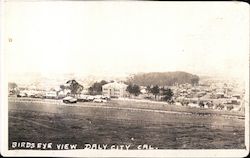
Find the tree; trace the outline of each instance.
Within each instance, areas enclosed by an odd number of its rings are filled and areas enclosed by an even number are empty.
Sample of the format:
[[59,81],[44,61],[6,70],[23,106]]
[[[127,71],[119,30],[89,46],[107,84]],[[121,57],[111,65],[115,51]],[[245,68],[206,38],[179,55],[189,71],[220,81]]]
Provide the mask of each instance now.
[[151,93],[155,96],[155,100],[156,100],[156,96],[159,94],[160,90],[158,85],[154,86],[153,86],[151,90]]
[[9,92],[10,92],[14,94],[18,94],[19,92],[19,90],[17,84],[13,82],[9,82],[8,85]]
[[199,83],[199,78],[197,77],[195,77],[191,79],[191,83],[193,86]]
[[102,85],[104,85],[108,83],[107,81],[103,80],[99,83]]
[[163,88],[161,89],[162,93],[164,102],[165,101],[171,102],[172,100],[173,95],[174,95],[171,89],[169,88]]
[[102,86],[108,83],[107,81],[103,80],[100,82],[95,82],[91,87],[90,86],[88,90],[91,95],[97,94],[101,94],[102,92]]
[[176,83],[180,84],[189,83],[191,84],[191,79],[194,78],[194,83],[198,83],[199,77],[196,75],[191,74],[189,73],[178,71],[174,72],[158,72],[140,73],[134,74],[127,78],[127,83],[131,83],[136,84],[142,86],[152,85],[165,86],[171,86]]
[[83,86],[80,84],[75,80],[70,80],[65,83],[69,84],[69,89],[71,90],[71,94],[75,96],[76,94],[80,94],[83,89]]
[[132,84],[129,84],[126,89],[126,91],[130,94],[132,94],[133,88]]
[[147,94],[151,93],[151,86],[148,85],[146,88],[146,90]]
[[204,108],[205,105],[203,101],[200,101],[199,104],[200,107]]
[[133,96],[138,96],[140,93],[141,95],[140,88],[138,85],[134,84],[129,84],[126,90],[127,91],[131,94],[135,95]]
[[66,89],[66,86],[64,85],[60,85],[60,89],[62,90]]
[[133,85],[133,93],[136,97],[137,96],[140,94],[141,94],[140,87],[137,85]]
[[94,95],[94,91],[92,86],[88,88],[88,92],[90,95]]
[[9,82],[8,85],[9,90],[10,89],[14,89],[17,88],[17,84],[13,82]]

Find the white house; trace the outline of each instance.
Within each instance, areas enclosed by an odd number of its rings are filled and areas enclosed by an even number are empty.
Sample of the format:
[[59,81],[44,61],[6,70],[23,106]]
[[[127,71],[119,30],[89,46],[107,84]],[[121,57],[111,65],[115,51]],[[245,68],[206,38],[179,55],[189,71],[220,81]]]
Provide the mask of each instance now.
[[127,96],[127,94],[126,89],[128,85],[127,85],[123,83],[122,83],[112,82],[114,83],[109,83],[102,86],[102,91],[103,95],[113,97],[123,97]]
[[63,98],[67,96],[71,93],[71,90],[67,89],[62,90],[58,91],[58,98]]
[[59,96],[57,96],[57,92],[55,91],[49,91],[45,93],[45,97],[51,99],[55,99]]

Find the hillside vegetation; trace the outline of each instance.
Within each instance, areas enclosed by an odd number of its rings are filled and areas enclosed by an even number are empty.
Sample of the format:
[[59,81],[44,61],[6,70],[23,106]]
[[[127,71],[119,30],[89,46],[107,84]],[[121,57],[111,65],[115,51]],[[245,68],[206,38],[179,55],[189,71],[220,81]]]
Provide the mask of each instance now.
[[177,71],[175,72],[156,72],[144,73],[136,74],[131,77],[127,79],[127,83],[131,83],[136,84],[142,86],[154,85],[165,86],[170,86],[176,83],[181,84],[188,83],[193,84],[197,84],[199,81],[199,76],[191,74],[186,72]]

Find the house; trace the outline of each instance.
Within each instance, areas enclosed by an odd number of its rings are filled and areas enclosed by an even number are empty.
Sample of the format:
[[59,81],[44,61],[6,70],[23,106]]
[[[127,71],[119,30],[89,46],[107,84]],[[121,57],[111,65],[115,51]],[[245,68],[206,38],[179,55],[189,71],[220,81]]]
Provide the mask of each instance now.
[[235,98],[237,99],[241,99],[241,95],[239,94],[235,94],[231,96]]
[[58,97],[57,92],[55,91],[49,91],[45,93],[45,98],[52,99],[57,99]]
[[145,87],[141,87],[140,93],[141,92],[143,94],[147,94],[147,91]]
[[124,84],[125,83],[111,82],[113,83],[109,83],[102,86],[102,92],[104,96],[115,97],[123,97],[127,96],[127,94],[126,89],[128,85]]
[[20,91],[17,95],[17,97],[27,97],[27,94],[25,90]]
[[57,91],[58,97],[59,98],[63,98],[67,96],[71,93],[71,90],[67,89],[65,89],[63,90]]
[[222,98],[224,98],[224,93],[220,92],[217,92],[215,95],[215,96],[217,99]]

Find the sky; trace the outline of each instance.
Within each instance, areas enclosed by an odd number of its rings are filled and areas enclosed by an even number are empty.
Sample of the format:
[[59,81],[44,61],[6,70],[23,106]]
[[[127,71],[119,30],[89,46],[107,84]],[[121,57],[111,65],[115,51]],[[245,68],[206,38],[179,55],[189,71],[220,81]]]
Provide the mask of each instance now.
[[127,74],[142,72],[184,71],[197,74],[207,75],[236,76],[241,77],[246,76],[249,70],[249,7],[246,3],[238,2],[208,2],[204,3],[198,2],[143,2],[139,1],[115,2],[65,2],[61,1],[53,2],[43,1],[45,2],[5,2],[4,31],[4,53],[5,69],[7,73],[12,75],[32,72],[44,74],[53,73],[73,73],[85,75],[113,75],[117,76]]

